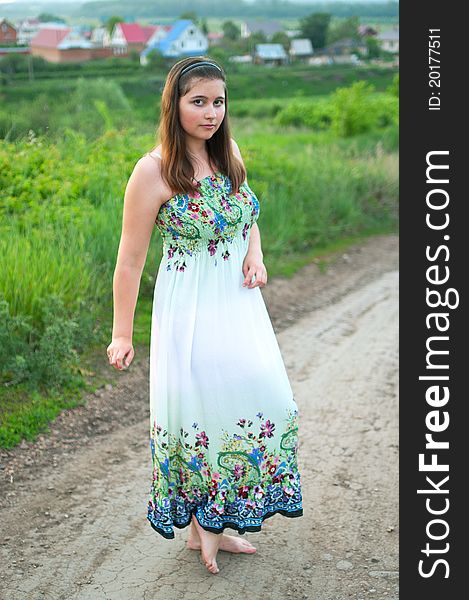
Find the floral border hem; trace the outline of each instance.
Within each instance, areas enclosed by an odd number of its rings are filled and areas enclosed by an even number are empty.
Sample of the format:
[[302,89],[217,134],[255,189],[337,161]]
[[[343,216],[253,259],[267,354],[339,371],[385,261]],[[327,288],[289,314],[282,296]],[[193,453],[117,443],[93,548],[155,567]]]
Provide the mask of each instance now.
[[[223,533],[226,528],[232,529],[236,531],[241,535],[247,532],[256,532],[261,531],[262,525],[265,520],[276,514],[280,514],[286,517],[293,518],[303,516],[303,508],[300,508],[294,511],[290,511],[280,508],[268,512],[262,516],[260,524],[241,527],[235,523],[230,521],[226,522],[219,528],[205,526],[197,519],[201,527],[207,531],[217,534]],[[174,531],[168,532],[157,526],[152,520],[150,514],[148,514],[147,519],[154,530],[166,539],[174,539],[175,536]],[[197,517],[196,513],[197,507],[195,509],[191,510],[189,520],[185,523],[182,524],[174,522],[173,526],[179,529],[183,529],[189,526],[191,522],[193,513]]]

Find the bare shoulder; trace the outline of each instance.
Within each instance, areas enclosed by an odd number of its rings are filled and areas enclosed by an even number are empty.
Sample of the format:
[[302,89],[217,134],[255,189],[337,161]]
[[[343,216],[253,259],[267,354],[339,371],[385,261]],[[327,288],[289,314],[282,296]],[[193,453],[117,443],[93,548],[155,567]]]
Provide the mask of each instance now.
[[[233,151],[235,155],[240,161],[243,165],[245,169],[246,169],[243,158],[242,158],[240,150],[237,143],[236,142],[232,137],[231,139]],[[248,184],[247,177],[245,180],[246,184]]]
[[150,152],[145,153],[137,162],[135,165],[134,170],[138,177],[143,177],[141,178],[149,177],[154,179],[161,180],[161,159],[159,154],[155,149]]
[[161,159],[156,156],[154,151],[144,155],[137,161],[127,184],[127,188],[129,188],[142,198],[144,198],[159,210],[159,207],[170,197],[171,193],[161,174]]
[[243,161],[239,147],[236,141],[232,138],[231,139],[233,151],[235,155],[242,163]]

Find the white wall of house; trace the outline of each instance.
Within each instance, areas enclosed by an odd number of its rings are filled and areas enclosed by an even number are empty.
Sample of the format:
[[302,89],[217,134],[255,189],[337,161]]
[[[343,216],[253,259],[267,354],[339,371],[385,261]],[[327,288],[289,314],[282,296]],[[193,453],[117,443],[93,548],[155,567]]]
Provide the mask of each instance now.
[[24,44],[29,44],[30,40],[38,33],[39,29],[39,25],[35,24],[24,23],[19,26],[17,30],[17,43],[21,45]]
[[381,41],[381,48],[386,51],[395,53],[399,52],[399,40],[386,40],[386,39]]
[[102,27],[97,27],[93,29],[91,34],[90,41],[99,46],[104,46],[104,37],[107,32],[106,28]]
[[167,55],[176,56],[197,53],[203,55],[208,49],[208,42],[207,38],[197,26],[193,25],[189,25],[176,40],[173,41],[166,52]]
[[127,50],[127,42],[123,33],[122,29],[119,24],[116,24],[114,28],[112,33],[110,45],[117,50],[118,49],[122,49]]

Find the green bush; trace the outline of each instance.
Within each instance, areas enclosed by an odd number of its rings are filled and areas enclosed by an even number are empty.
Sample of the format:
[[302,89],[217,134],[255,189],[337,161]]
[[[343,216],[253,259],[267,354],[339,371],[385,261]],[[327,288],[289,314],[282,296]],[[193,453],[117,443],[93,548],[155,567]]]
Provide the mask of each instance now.
[[330,103],[326,100],[320,99],[315,100],[298,98],[291,101],[286,107],[279,111],[275,118],[275,122],[280,125],[306,126],[316,130],[320,130],[327,129],[331,124],[333,113]]
[[237,117],[250,117],[262,119],[275,117],[283,108],[285,105],[285,99],[270,98],[268,99],[259,99],[255,101],[249,100],[238,100],[231,104],[229,108],[230,116]]
[[13,53],[0,57],[0,73],[11,74],[23,72],[27,72],[28,68],[28,58],[26,55]]
[[315,99],[298,97],[292,100],[276,114],[275,123],[279,125],[306,127],[319,131],[330,128],[333,133],[340,137],[348,137],[398,124],[398,101],[394,94],[375,93],[373,86],[363,81],[359,81],[348,87],[338,89],[328,97]]
[[[41,299],[40,320],[33,325],[31,315],[11,315],[8,302],[0,297],[0,358],[2,366],[0,373],[0,381],[2,385],[25,384],[33,388],[47,385],[48,388],[57,388],[70,382],[79,364],[79,356],[77,348],[85,339],[83,324],[79,325],[75,319],[67,314],[63,302],[58,296],[50,295]],[[88,338],[91,338],[91,333],[88,329]]]
[[147,58],[148,64],[145,66],[146,70],[157,71],[163,71],[167,69],[168,61],[158,49],[154,49],[148,53]]
[[398,125],[399,121],[398,102],[397,98],[391,95],[385,94],[376,94],[369,98],[369,109],[374,116],[374,121],[372,127],[373,129],[377,128],[384,128],[393,125]]
[[91,81],[82,77],[77,80],[75,89],[70,98],[67,113],[61,116],[61,124],[89,135],[125,125],[128,121],[132,113],[130,104],[118,83],[114,81],[101,78]]
[[377,124],[377,116],[370,100],[372,94],[374,90],[373,86],[363,81],[359,81],[346,88],[339,88],[332,94],[331,101],[331,105],[333,114],[332,121],[332,130],[338,135],[342,137],[348,137],[369,131]]

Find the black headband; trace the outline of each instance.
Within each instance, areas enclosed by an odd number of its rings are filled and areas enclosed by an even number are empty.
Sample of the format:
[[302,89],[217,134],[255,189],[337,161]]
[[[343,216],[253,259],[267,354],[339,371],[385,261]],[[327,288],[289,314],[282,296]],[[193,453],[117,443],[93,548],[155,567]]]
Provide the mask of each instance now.
[[180,77],[191,70],[200,66],[212,66],[219,70],[223,75],[223,72],[221,68],[216,64],[212,62],[208,61],[198,61],[200,62],[193,63],[186,67],[180,72],[179,77]]

